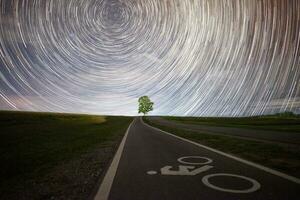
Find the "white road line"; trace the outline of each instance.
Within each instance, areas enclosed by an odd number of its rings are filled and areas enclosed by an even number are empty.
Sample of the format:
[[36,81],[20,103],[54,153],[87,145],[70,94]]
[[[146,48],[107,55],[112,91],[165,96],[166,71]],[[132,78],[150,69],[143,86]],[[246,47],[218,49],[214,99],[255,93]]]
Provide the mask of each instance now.
[[145,125],[151,128],[166,134],[179,139],[186,142],[190,143],[199,147],[204,148],[211,151],[227,157],[238,161],[248,165],[254,167],[272,174],[288,180],[298,184],[300,184],[300,179],[297,178],[283,173],[272,169],[261,165],[259,164],[254,163],[250,161],[245,160],[232,155],[230,155],[221,151],[215,149],[198,143],[192,141],[181,137],[167,132],[160,129],[147,124],[140,118],[141,122]]
[[107,200],[109,196],[109,195],[113,182],[117,169],[119,163],[124,147],[126,141],[130,128],[134,121],[129,125],[129,126],[119,146],[117,151],[109,168],[99,188],[95,197],[94,196],[94,200]]

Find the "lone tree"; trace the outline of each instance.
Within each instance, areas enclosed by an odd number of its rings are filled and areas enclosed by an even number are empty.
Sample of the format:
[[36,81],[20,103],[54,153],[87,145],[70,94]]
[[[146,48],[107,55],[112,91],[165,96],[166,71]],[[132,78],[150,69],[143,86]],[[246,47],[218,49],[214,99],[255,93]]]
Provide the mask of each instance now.
[[151,101],[148,96],[143,96],[139,98],[138,103],[139,101],[139,106],[138,113],[143,113],[144,115],[153,110],[153,107],[154,103],[152,102]]

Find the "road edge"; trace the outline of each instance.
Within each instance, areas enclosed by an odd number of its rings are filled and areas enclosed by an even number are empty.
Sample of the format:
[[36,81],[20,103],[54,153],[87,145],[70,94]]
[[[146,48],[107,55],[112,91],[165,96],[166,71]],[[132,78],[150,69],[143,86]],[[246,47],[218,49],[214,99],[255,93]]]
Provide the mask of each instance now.
[[231,155],[213,148],[203,145],[181,137],[170,133],[160,129],[152,126],[148,124],[143,121],[142,117],[140,117],[141,123],[149,127],[150,128],[154,129],[163,133],[171,136],[181,140],[192,144],[197,146],[211,151],[227,157],[235,160],[248,165],[259,169],[269,173],[280,177],[286,179],[295,183],[300,184],[300,179],[297,178],[270,168],[264,166],[235,156]]
[[129,131],[131,127],[135,120],[135,118],[130,124],[127,129],[125,134],[121,142],[107,171],[103,179],[102,183],[101,183],[97,192],[94,198],[94,200],[107,200],[109,197],[110,192],[114,179],[119,163],[125,144]]

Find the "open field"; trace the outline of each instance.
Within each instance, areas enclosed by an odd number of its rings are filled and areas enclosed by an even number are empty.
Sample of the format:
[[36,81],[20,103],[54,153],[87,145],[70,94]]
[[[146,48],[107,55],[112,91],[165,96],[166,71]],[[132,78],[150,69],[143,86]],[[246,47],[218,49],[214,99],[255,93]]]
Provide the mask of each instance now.
[[170,120],[187,123],[192,124],[206,125],[215,126],[232,127],[252,129],[272,130],[276,131],[295,132],[300,133],[300,115],[282,115],[272,115],[252,117],[242,117],[238,118],[222,117],[217,118],[215,117],[173,117],[169,116],[163,118]]
[[[280,144],[266,142],[260,141],[254,141],[227,136],[221,135],[214,135],[206,132],[186,130],[175,127],[158,124],[146,117],[144,121],[149,124],[156,127],[168,132],[191,140],[205,145],[222,151],[263,165],[283,172],[300,178],[300,146],[296,145]],[[185,119],[182,117],[180,119],[182,123],[191,119],[189,118]],[[234,119],[229,120],[238,122],[240,119]],[[241,119],[241,120],[246,125],[246,119]],[[220,119],[224,125],[225,124],[224,119]],[[214,121],[218,121],[218,118],[214,118]],[[207,121],[205,118],[203,121]],[[200,117],[198,120],[201,121]]]
[[2,111],[0,114],[0,158],[1,164],[0,171],[1,175],[0,184],[0,199],[85,199],[90,196],[106,168],[127,128],[132,120],[130,117],[100,116],[84,115],[45,113],[15,112],[10,112]]

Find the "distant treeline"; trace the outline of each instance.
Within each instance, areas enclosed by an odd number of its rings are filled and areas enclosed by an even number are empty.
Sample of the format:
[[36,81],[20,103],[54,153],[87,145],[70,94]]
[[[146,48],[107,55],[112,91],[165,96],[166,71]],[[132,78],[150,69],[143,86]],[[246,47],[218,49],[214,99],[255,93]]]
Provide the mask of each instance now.
[[290,111],[286,112],[276,113],[275,116],[286,117],[300,117],[300,114],[297,114],[293,112]]

